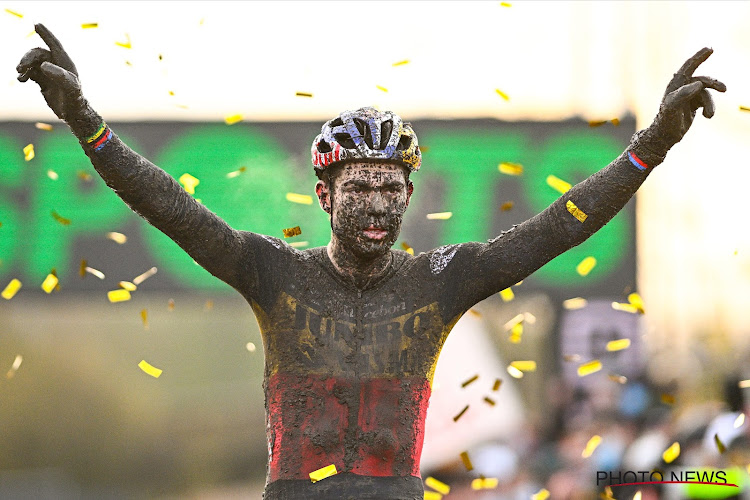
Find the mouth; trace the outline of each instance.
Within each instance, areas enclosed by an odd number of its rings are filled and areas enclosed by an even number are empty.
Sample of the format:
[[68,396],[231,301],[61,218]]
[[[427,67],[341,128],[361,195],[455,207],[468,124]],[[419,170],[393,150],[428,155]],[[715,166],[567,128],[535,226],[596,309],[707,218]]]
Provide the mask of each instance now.
[[375,227],[376,226],[370,226],[363,231],[363,233],[367,238],[375,240],[382,240],[388,235],[388,231],[384,229]]

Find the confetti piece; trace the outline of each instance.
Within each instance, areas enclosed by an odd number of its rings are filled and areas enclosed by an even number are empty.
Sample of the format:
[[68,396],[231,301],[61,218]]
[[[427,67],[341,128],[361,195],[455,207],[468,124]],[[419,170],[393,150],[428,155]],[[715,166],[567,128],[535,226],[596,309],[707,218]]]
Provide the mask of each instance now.
[[58,180],[59,176],[56,172],[50,169],[48,170],[47,171],[47,175],[50,179],[55,181]]
[[738,383],[739,388],[750,388],[750,379],[746,380],[743,380]]
[[536,371],[537,365],[535,361],[527,360],[521,361],[514,361],[509,364],[518,370],[522,372],[532,372]]
[[289,243],[290,246],[294,248],[301,248],[305,247],[309,245],[309,242],[307,241],[296,241],[298,242],[293,242]]
[[607,120],[599,120],[597,121],[589,121],[588,123],[589,127],[598,127],[607,123]]
[[733,425],[734,428],[738,428],[744,425],[745,419],[745,414],[741,413],[736,419]]
[[377,85],[376,86],[377,89],[382,91],[386,93],[388,92],[388,89],[384,87]]
[[637,293],[633,292],[628,295],[628,301],[631,305],[635,307],[640,314],[644,314],[645,312],[641,296]]
[[547,500],[550,496],[550,492],[546,489],[542,488],[541,490],[533,494],[532,495],[531,500]]
[[519,379],[523,377],[524,373],[515,367],[511,365],[508,365],[506,369],[509,374],[510,375],[514,378]]
[[232,125],[242,121],[243,119],[243,115],[239,114],[233,114],[235,115],[230,115],[225,117],[224,120],[227,126],[228,125]]
[[443,495],[447,495],[450,491],[450,486],[430,476],[425,479],[425,485],[442,494]]
[[507,201],[500,206],[500,210],[504,212],[509,211],[513,208],[514,204],[514,202],[512,201]]
[[71,224],[71,220],[61,216],[56,211],[52,210],[51,214],[56,221],[62,225],[69,225]]
[[125,33],[126,42],[123,42],[115,41],[115,45],[126,49],[131,49],[132,47],[131,40],[129,36],[129,34]]
[[495,401],[488,397],[484,397],[484,401],[491,406],[493,406],[495,405]]
[[335,463],[327,466],[309,473],[309,477],[313,483],[337,474]]
[[53,130],[53,126],[49,124],[41,122],[35,122],[35,127],[40,130],[47,131],[51,131]]
[[83,23],[85,24],[81,24],[81,28],[84,29],[91,29],[96,28],[98,27],[98,23]]
[[496,378],[492,388],[492,391],[496,391],[500,389],[502,382],[502,380],[498,378]]
[[589,458],[593,453],[597,447],[598,447],[602,440],[601,436],[595,435],[590,438],[585,447],[582,453],[582,458]]
[[559,192],[563,194],[567,192],[572,186],[571,184],[553,175],[549,175],[546,179],[546,183],[551,187]]
[[619,126],[620,122],[619,118],[614,118],[609,121],[615,126]]
[[452,212],[440,212],[438,213],[430,213],[426,215],[427,219],[430,220],[446,220],[451,218],[452,216]]
[[[499,4],[503,7],[510,7],[513,5],[510,3],[506,2],[502,2]],[[544,500],[542,499],[534,499],[537,500]]]
[[523,332],[523,322],[519,322],[511,328],[510,335],[509,339],[511,343],[520,344]]
[[135,285],[139,285],[144,281],[155,274],[156,274],[157,270],[156,266],[152,268],[133,279],[132,281]]
[[462,383],[461,386],[463,388],[467,387],[469,385],[475,381],[480,377],[478,376],[480,375],[476,374]]
[[615,500],[613,496],[613,494],[612,490],[610,486],[605,486],[605,491],[599,494],[599,497],[603,500]]
[[627,303],[612,302],[611,306],[613,309],[630,313],[635,314],[639,312],[637,308],[631,304]]
[[302,92],[296,92],[296,94],[295,95],[299,97],[305,97],[312,98],[313,96],[313,94],[312,93]]
[[675,459],[679,457],[680,453],[680,446],[678,442],[674,442],[668,449],[663,452],[662,457],[667,464],[672,463]]
[[21,14],[10,9],[6,8],[5,11],[6,13],[10,14],[19,18],[23,18],[23,14]]
[[40,287],[48,294],[54,290],[58,283],[58,278],[52,274],[48,274]]
[[126,301],[130,300],[131,296],[129,291],[124,289],[120,289],[116,290],[108,291],[108,298],[111,303]]
[[510,99],[508,95],[499,89],[495,89],[496,93],[506,101],[510,101],[508,100]]
[[720,454],[724,454],[726,451],[726,447],[719,437],[717,432],[715,435],[714,433],[714,441]]
[[246,349],[250,352],[255,352],[256,350],[256,345],[252,342],[248,342],[246,345]]
[[512,301],[514,298],[514,293],[511,288],[507,288],[499,292],[500,295],[503,301],[506,302]]
[[227,173],[226,176],[228,178],[232,178],[236,177],[240,175],[246,171],[247,167],[243,166],[237,170]]
[[181,185],[182,184],[184,188],[189,194],[194,195],[195,193],[195,187],[200,184],[200,180],[187,173],[185,173],[178,179]]
[[469,453],[465,451],[460,454],[460,457],[463,464],[467,471],[469,471],[473,470],[473,465],[468,454]]
[[148,330],[149,329],[148,318],[148,313],[146,309],[142,309],[140,312],[140,315],[143,323],[144,329]]
[[676,403],[676,399],[673,395],[665,393],[661,393],[660,398],[661,402],[668,405],[673,405]]
[[750,111],[750,107],[743,106],[739,106],[740,111]]
[[173,311],[175,307],[175,303],[174,299],[170,298],[168,301],[168,309],[171,313]]
[[429,151],[430,148],[427,146],[420,146],[422,145],[418,146],[421,153],[425,153],[425,152]]
[[22,286],[22,284],[19,280],[14,278],[8,284],[4,289],[0,295],[5,299],[8,300],[12,299]]
[[612,381],[620,384],[624,384],[627,383],[627,377],[621,375],[611,374],[607,377]]
[[482,317],[482,314],[478,311],[472,308],[468,312],[474,316],[479,318]]
[[617,340],[609,341],[606,345],[606,351],[618,351],[623,350],[629,348],[631,343],[630,339],[621,339]]
[[19,354],[15,358],[13,363],[11,367],[6,374],[6,379],[10,379],[14,377],[16,372],[19,368],[23,360],[23,356]]
[[566,204],[567,210],[578,220],[582,223],[587,219],[588,215],[582,211],[569,199]]
[[580,297],[568,299],[563,302],[563,307],[568,310],[574,310],[584,308],[587,304],[587,300]]
[[477,478],[472,481],[471,485],[473,490],[492,489],[496,488],[500,481],[496,478]]
[[569,362],[578,362],[581,360],[581,356],[577,354],[570,354],[568,355],[564,355],[563,357],[564,361]]
[[159,378],[163,371],[160,369],[153,366],[144,360],[141,360],[138,365],[141,370],[147,374],[155,378]]
[[312,197],[308,195],[294,193],[288,192],[290,193],[286,193],[286,200],[294,203],[310,205],[313,203]]
[[214,304],[213,300],[209,299],[207,299],[205,303],[204,308],[207,311],[209,311],[213,309]]
[[453,421],[456,422],[462,417],[464,413],[468,410],[469,406],[470,405],[466,405],[457,415],[453,417]]
[[504,330],[510,330],[517,324],[521,322],[525,319],[524,314],[520,313],[522,314],[518,314],[508,321],[503,325]]
[[634,494],[633,499],[634,500],[642,500],[642,494],[640,490],[639,490]]
[[581,377],[589,375],[593,373],[597,372],[602,369],[602,363],[598,360],[593,360],[591,361],[580,365],[577,369],[578,376]]
[[135,291],[136,291],[137,287],[136,285],[131,282],[125,281],[120,281],[118,284],[121,288],[130,292]]
[[587,276],[596,265],[597,261],[595,257],[589,256],[581,261],[576,267],[577,273],[582,276]]
[[30,143],[31,144],[29,144],[23,148],[23,150],[25,161],[29,161],[33,159],[35,156],[34,145]]
[[443,496],[439,493],[430,491],[425,491],[424,494],[424,500],[442,500]]
[[399,66],[408,64],[411,61],[407,59],[405,60],[403,60],[393,63],[392,66]]
[[301,231],[300,226],[296,226],[291,228],[282,229],[283,234],[285,238],[296,236],[301,234]]
[[95,276],[101,280],[105,279],[105,274],[100,271],[96,269],[86,266],[84,269],[84,271]]
[[406,243],[402,241],[401,245],[402,249],[411,255],[414,255],[414,249]]
[[105,236],[115,242],[119,244],[124,244],[127,240],[127,236],[121,233],[117,232],[108,232]]
[[507,162],[503,162],[498,165],[499,172],[509,175],[518,176],[523,175],[523,166],[520,164]]
[[82,180],[82,181],[87,182],[91,181],[93,178],[93,176],[87,172],[80,170],[78,171],[77,172],[77,177]]

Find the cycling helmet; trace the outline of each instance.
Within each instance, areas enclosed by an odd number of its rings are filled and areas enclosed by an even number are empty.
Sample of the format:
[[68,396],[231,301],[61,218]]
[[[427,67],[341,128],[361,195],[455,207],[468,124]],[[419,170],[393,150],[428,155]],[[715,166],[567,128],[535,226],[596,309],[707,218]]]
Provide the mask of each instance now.
[[416,135],[408,122],[404,123],[399,116],[390,111],[381,112],[372,107],[364,107],[354,111],[344,111],[337,117],[326,122],[322,127],[321,132],[314,140],[311,148],[312,162],[316,173],[319,177],[331,165],[348,160],[365,159],[390,160],[403,165],[413,172],[419,170],[421,162],[421,156]]

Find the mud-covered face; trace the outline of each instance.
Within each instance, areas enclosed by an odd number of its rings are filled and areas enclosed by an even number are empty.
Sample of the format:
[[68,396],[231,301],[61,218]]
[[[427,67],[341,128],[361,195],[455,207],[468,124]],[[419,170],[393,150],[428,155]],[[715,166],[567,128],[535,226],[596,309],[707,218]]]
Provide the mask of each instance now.
[[341,244],[356,255],[369,258],[384,254],[396,241],[400,232],[403,216],[408,204],[412,189],[411,183],[407,179],[403,167],[393,164],[371,163],[350,163],[345,165],[333,181],[333,193],[328,190],[329,186],[319,183],[316,189],[320,198],[322,207],[331,214],[332,231]]

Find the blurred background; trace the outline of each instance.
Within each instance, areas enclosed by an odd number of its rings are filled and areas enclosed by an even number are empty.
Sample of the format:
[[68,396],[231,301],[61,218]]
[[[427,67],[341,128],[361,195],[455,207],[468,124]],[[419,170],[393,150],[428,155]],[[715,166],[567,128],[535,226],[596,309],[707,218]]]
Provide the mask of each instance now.
[[[745,485],[750,464],[747,423],[750,370],[750,235],[745,224],[750,148],[750,68],[749,2],[0,2],[0,10],[0,239],[0,290],[17,278],[23,285],[13,298],[0,300],[0,498],[261,498],[267,456],[262,389],[262,346],[256,322],[244,299],[200,269],[172,243],[129,211],[97,176],[69,130],[49,111],[35,84],[16,82],[15,66],[26,51],[42,44],[32,25],[41,21],[56,34],[76,63],[87,99],[129,145],[178,178],[187,172],[200,181],[194,196],[237,228],[282,237],[281,229],[299,225],[303,234],[287,240],[302,249],[328,243],[328,220],[315,204],[291,203],[286,194],[315,195],[308,147],[323,123],[343,110],[369,105],[393,110],[415,126],[425,158],[398,246],[422,253],[442,244],[485,240],[541,211],[559,195],[546,181],[551,174],[574,185],[607,164],[624,150],[632,133],[651,124],[668,80],[686,59],[706,45],[716,51],[698,71],[727,83],[727,94],[713,94],[717,109],[714,119],[697,118],[689,134],[655,170],[626,209],[598,234],[506,292],[479,303],[454,329],[437,364],[421,471],[452,486],[448,498],[521,499],[547,489],[554,498],[597,498],[596,471],[721,469],[732,472],[731,482]],[[641,498],[705,498],[737,493],[731,488],[694,491],[677,484],[671,488],[641,487]],[[107,292],[155,267],[158,271],[140,283],[129,302],[109,303]],[[499,479],[494,489],[473,490],[471,481],[482,476]],[[519,373],[507,367],[514,361],[536,361],[536,371]],[[59,288],[47,295],[40,286],[50,272],[59,277]],[[164,371],[155,379],[138,368],[141,359]],[[682,453],[669,464],[661,454],[677,441]],[[599,360],[603,369],[581,377],[578,367]],[[628,349],[607,350],[609,341],[629,339]],[[637,489],[614,488],[615,498],[632,498]],[[447,220],[426,219],[434,212],[453,212]],[[594,257],[596,264],[588,273],[578,265]],[[460,459],[467,452],[473,471]]]

